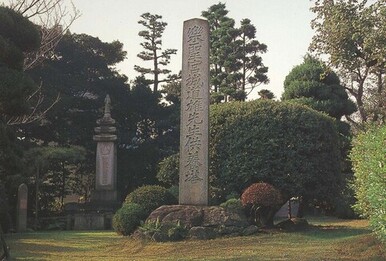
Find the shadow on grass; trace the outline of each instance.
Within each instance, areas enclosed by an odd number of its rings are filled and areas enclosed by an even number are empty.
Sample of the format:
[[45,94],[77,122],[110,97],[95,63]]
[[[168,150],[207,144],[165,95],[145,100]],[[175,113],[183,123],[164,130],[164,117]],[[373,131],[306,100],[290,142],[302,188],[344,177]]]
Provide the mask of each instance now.
[[309,228],[304,231],[299,232],[304,236],[319,239],[324,239],[328,240],[333,239],[337,239],[350,237],[367,234],[371,233],[370,229],[364,228],[355,228],[344,226],[338,226],[334,225],[328,226],[310,225]]

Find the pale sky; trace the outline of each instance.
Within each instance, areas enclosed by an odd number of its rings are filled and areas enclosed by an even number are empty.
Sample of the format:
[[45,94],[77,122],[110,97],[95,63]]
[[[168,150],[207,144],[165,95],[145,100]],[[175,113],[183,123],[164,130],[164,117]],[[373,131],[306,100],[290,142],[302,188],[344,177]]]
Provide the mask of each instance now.
[[148,12],[152,14],[162,15],[162,20],[168,24],[163,35],[163,48],[170,48],[177,49],[177,55],[172,56],[169,68],[174,73],[178,73],[181,69],[182,29],[183,21],[193,18],[201,17],[201,12],[208,9],[212,5],[221,2],[226,4],[229,17],[234,18],[238,27],[241,19],[249,18],[257,30],[256,37],[261,43],[265,43],[268,47],[267,53],[262,55],[264,64],[268,67],[269,84],[260,86],[248,98],[253,99],[258,97],[257,92],[261,89],[270,89],[279,99],[283,91],[283,82],[285,77],[293,67],[301,63],[311,40],[313,32],[310,26],[310,22],[314,15],[309,9],[312,5],[312,1],[308,0],[225,0],[221,1],[203,0],[73,0],[74,5],[82,14],[69,29],[74,33],[85,33],[107,42],[118,40],[124,44],[124,49],[127,53],[127,59],[118,66],[120,72],[128,76],[130,82],[139,74],[133,69],[135,64],[141,65],[145,67],[150,66],[150,62],[145,63],[136,56],[142,50],[140,44],[142,40],[137,33],[145,28],[137,23],[141,14]]

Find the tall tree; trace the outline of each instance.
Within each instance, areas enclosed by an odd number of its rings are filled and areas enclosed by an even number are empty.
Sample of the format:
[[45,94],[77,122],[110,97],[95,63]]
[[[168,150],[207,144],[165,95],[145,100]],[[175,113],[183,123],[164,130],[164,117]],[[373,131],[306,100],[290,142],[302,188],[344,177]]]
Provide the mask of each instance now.
[[260,99],[264,99],[273,100],[275,97],[274,93],[269,90],[265,89],[263,89],[259,91],[258,94],[260,97]]
[[5,0],[4,2],[13,10],[34,22],[39,26],[41,38],[41,46],[36,50],[27,54],[24,60],[24,70],[28,70],[33,68],[52,56],[55,48],[65,33],[76,19],[80,16],[80,14],[71,1],[61,0]]
[[237,84],[236,88],[243,93],[247,94],[245,90],[249,90],[249,93],[257,86],[263,83],[268,83],[269,81],[267,75],[268,69],[262,62],[262,58],[259,54],[267,52],[267,46],[259,42],[256,38],[256,27],[252,25],[250,19],[244,19],[241,21],[241,25],[239,29],[239,36],[236,42],[240,48],[239,52],[241,52],[239,56],[241,67],[238,71],[241,76],[240,80]]
[[[310,26],[316,31],[309,49],[319,55],[327,55],[329,63],[332,67],[337,69],[339,74],[343,79],[345,88],[355,101],[359,112],[359,123],[370,121],[385,121],[386,117],[385,104],[386,43],[386,0],[373,1],[361,0],[317,0],[312,10],[317,16],[312,22]],[[370,110],[367,103],[369,97],[376,95],[375,98],[369,100],[375,101],[375,105]],[[354,122],[354,119],[347,117],[350,121]]]
[[227,48],[231,48],[230,43],[232,39],[228,33],[234,28],[235,23],[234,19],[227,16],[228,12],[224,3],[219,3],[209,7],[207,11],[202,11],[202,16],[208,20],[210,29],[210,58],[211,80],[211,84],[213,87],[213,92],[216,93],[220,92],[220,87],[225,79],[224,68],[224,64],[226,59],[228,58],[226,50]]
[[[78,188],[74,188],[77,192],[83,191],[87,194],[90,184],[88,179],[95,170],[95,144],[92,139],[93,130],[96,125],[96,120],[103,115],[102,110],[106,94],[109,94],[112,100],[112,116],[117,122],[117,128],[122,139],[127,137],[126,133],[136,125],[131,126],[130,90],[127,82],[127,77],[119,74],[114,66],[125,58],[126,52],[122,50],[122,43],[115,41],[110,43],[104,42],[97,38],[84,34],[73,34],[69,32],[63,36],[56,49],[55,56],[40,65],[29,71],[32,76],[44,82],[43,94],[47,97],[44,102],[48,102],[49,98],[55,96],[60,92],[60,101],[46,115],[43,121],[39,124],[31,124],[21,128],[27,140],[36,141],[45,146],[52,144],[62,147],[67,147],[75,145],[85,148],[86,152],[86,161],[80,166],[78,171],[80,175],[74,178],[79,179],[82,174],[85,182],[80,183]],[[55,171],[60,176],[63,171]]]
[[36,91],[37,86],[29,76],[23,72],[24,54],[39,48],[40,42],[40,36],[34,24],[20,14],[8,8],[0,7],[0,87],[2,95],[0,97],[0,114],[2,123],[8,123],[14,117],[22,116],[30,113],[31,102],[28,98]]
[[166,49],[162,52],[162,36],[165,29],[168,23],[162,21],[162,16],[155,14],[145,13],[141,15],[142,20],[138,21],[138,23],[144,26],[146,30],[141,31],[137,34],[146,40],[140,44],[144,49],[144,51],[141,51],[137,56],[145,61],[152,61],[153,63],[152,68],[145,68],[135,64],[134,69],[143,75],[151,74],[155,77],[149,82],[153,84],[153,91],[157,93],[159,83],[167,81],[167,79],[160,79],[160,76],[171,72],[170,70],[165,68],[160,68],[169,64],[170,60],[172,54],[176,54],[177,50],[175,49]]
[[30,71],[34,78],[42,80],[45,84],[44,95],[48,97],[54,97],[60,92],[61,99],[53,109],[48,112],[42,124],[25,127],[25,131],[29,132],[31,136],[42,141],[46,144],[53,142],[63,146],[70,144],[84,146],[91,149],[94,145],[91,139],[96,119],[101,116],[100,110],[104,102],[105,97],[108,93],[114,102],[114,109],[122,109],[122,114],[114,115],[120,121],[127,116],[123,115],[128,105],[129,87],[126,83],[127,77],[118,73],[114,66],[125,58],[126,52],[122,50],[123,44],[117,41],[109,43],[103,42],[99,39],[85,34],[75,34],[67,33],[61,40],[56,49],[56,55],[44,64]]
[[[352,135],[350,131],[350,125],[346,122],[340,120],[344,116],[349,116],[357,110],[354,102],[350,100],[336,73],[328,67],[321,61],[309,55],[306,55],[302,64],[294,67],[286,77],[284,83],[284,91],[282,95],[282,100],[287,100],[293,103],[305,105],[315,110],[320,111],[336,119],[335,123],[339,132],[339,145],[341,156],[341,171],[347,183],[351,182],[353,176],[351,164],[347,157],[348,153],[351,149],[351,141]],[[354,198],[348,186],[342,188],[341,197],[337,197],[336,200],[339,201],[340,211],[346,211],[346,215],[351,215],[350,202]]]
[[286,77],[284,83],[284,91],[282,95],[282,100],[289,100],[306,105],[316,110],[321,111],[338,120],[340,120],[342,116],[349,115],[356,111],[356,106],[349,98],[345,91],[344,87],[340,83],[340,81],[337,75],[320,61],[310,55],[306,55],[302,64],[294,67]]
[[[23,64],[26,53],[38,49],[40,44],[40,35],[34,24],[20,14],[8,8],[0,6],[0,107],[0,184],[4,185],[10,200],[15,201],[15,192],[19,184],[24,181],[22,175],[24,170],[22,162],[22,151],[20,146],[22,141],[18,137],[19,128],[8,124],[16,119],[31,119],[34,111],[30,108],[35,103],[33,95],[37,88],[35,83],[23,70]],[[4,215],[0,215],[0,225],[3,221]],[[15,206],[15,204],[10,204],[10,206]]]
[[229,97],[234,100],[245,100],[247,94],[247,90],[251,91],[259,84],[268,82],[267,72],[268,68],[264,66],[260,54],[266,52],[267,46],[256,40],[256,29],[249,19],[243,19],[239,28],[235,28],[235,20],[227,16],[228,12],[224,3],[221,3],[210,6],[208,11],[202,11],[202,16],[208,19],[211,31],[210,40],[211,79],[212,88],[212,98],[216,103]]

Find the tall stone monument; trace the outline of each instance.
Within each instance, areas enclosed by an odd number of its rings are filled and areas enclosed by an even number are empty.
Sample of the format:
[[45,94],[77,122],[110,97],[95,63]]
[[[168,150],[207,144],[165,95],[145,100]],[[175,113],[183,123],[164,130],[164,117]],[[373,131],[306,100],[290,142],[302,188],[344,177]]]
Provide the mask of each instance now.
[[98,127],[95,128],[95,134],[92,139],[97,142],[96,157],[96,178],[95,189],[90,200],[97,202],[117,202],[117,180],[116,176],[117,168],[116,170],[117,162],[117,152],[116,143],[117,137],[116,133],[115,120],[111,118],[110,109],[110,105],[111,101],[109,95],[106,95],[105,101],[104,116],[100,119],[97,120]]
[[28,189],[27,185],[23,183],[18,188],[18,192],[17,211],[17,222],[16,226],[17,232],[23,232],[27,230],[27,211],[28,193]]
[[209,158],[208,154],[209,120],[209,25],[206,19],[192,19],[184,22],[183,31],[182,79],[181,94],[181,123],[180,146],[179,202],[180,205],[208,205],[208,166]]
[[105,99],[104,109],[104,113],[103,117],[97,120],[97,127],[95,127],[95,134],[92,139],[97,142],[96,155],[96,171],[95,188],[91,193],[90,202],[67,204],[65,207],[67,215],[67,230],[96,230],[111,229],[112,225],[112,218],[116,210],[119,208],[120,204],[117,200],[117,149],[116,145],[117,137],[116,133],[115,120],[111,118],[110,107],[111,101],[108,94]]

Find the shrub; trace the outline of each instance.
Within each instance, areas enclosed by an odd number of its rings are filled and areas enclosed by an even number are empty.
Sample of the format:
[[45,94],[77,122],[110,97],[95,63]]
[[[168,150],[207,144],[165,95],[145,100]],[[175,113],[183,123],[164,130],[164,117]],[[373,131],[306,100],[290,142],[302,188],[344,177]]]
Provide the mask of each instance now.
[[139,226],[141,221],[147,217],[146,213],[144,209],[138,204],[132,203],[125,203],[127,204],[123,204],[122,208],[118,209],[114,216],[113,217],[113,223],[112,221],[113,228],[118,234],[123,235],[125,236],[130,234]]
[[371,128],[366,132],[359,135],[353,140],[353,148],[350,155],[353,164],[354,174],[354,186],[356,197],[358,201],[355,205],[355,209],[364,217],[369,218],[372,228],[382,241],[386,243],[386,161],[385,157],[386,153],[386,148],[385,144],[386,140],[386,125],[376,128]]
[[222,207],[233,211],[240,212],[244,210],[244,208],[240,200],[235,198],[230,198],[232,199],[228,199],[227,201],[220,204],[220,207]]
[[282,206],[285,201],[282,196],[279,190],[278,190],[271,185],[266,183],[254,183],[246,189],[243,193],[241,197],[241,202],[244,207],[249,210],[249,214],[253,217],[255,224],[265,227],[273,227],[273,220],[274,216],[278,209]]
[[179,197],[179,186],[170,186],[172,187],[168,188],[168,190],[177,200]]
[[254,183],[246,189],[243,193],[241,197],[241,202],[243,206],[251,205],[264,206],[269,206],[280,205],[284,203],[283,198],[279,190],[278,190],[271,185],[266,183]]
[[148,221],[142,224],[139,229],[146,237],[155,241],[175,241],[185,239],[188,233],[188,229],[184,226],[182,226],[180,222],[175,223],[171,222],[165,223],[160,223],[159,218],[155,221]]
[[135,203],[141,205],[147,214],[150,214],[154,210],[163,205],[168,205],[177,204],[177,199],[165,188],[161,186],[155,185],[147,185],[140,187],[135,190],[128,195],[125,200],[126,203]]
[[161,161],[158,165],[159,168],[157,174],[157,179],[161,182],[167,185],[171,186],[175,186],[179,184],[179,154],[174,154],[168,157],[167,157]]
[[220,189],[223,195],[219,195],[225,197],[227,192],[234,191],[240,194],[247,187],[256,181],[267,182],[280,190],[287,199],[296,196],[301,196],[305,199],[316,199],[320,201],[330,201],[337,196],[341,188],[342,180],[340,170],[340,161],[339,140],[334,119],[304,106],[282,102],[262,100],[248,102],[237,102],[215,105],[211,106],[210,125],[210,175],[211,185]]

